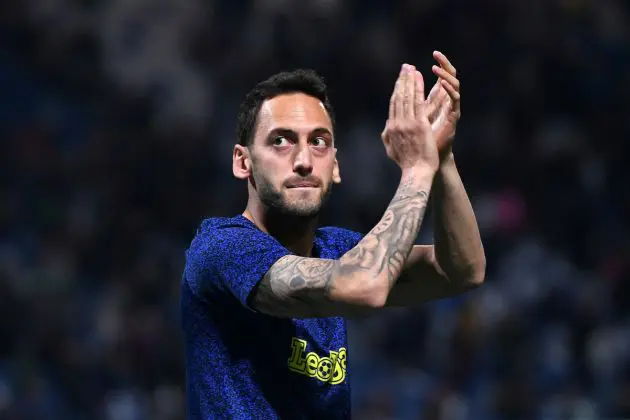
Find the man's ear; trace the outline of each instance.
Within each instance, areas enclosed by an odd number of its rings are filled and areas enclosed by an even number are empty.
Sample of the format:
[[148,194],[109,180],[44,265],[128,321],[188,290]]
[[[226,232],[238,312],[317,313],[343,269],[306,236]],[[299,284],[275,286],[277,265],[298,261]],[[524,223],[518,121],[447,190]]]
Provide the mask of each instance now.
[[234,146],[233,153],[233,174],[237,179],[241,179],[243,180],[248,179],[251,175],[251,160],[248,148],[244,146],[238,144]]
[[335,153],[334,164],[333,169],[332,180],[335,184],[339,184],[341,181],[339,165],[338,161],[336,157],[337,150],[335,147],[334,151]]

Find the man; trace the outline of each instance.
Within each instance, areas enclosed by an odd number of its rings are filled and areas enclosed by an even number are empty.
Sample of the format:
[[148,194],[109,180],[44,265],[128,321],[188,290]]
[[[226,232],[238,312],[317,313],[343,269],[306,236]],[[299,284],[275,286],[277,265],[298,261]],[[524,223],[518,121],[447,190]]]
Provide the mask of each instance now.
[[[233,175],[247,181],[249,198],[242,216],[205,219],[188,249],[182,283],[182,304],[186,349],[188,416],[192,419],[257,419],[350,418],[350,389],[345,317],[375,311],[388,306],[408,306],[464,292],[484,282],[485,258],[473,211],[457,171],[450,147],[460,113],[459,83],[455,70],[443,54],[433,53],[440,66],[432,66],[438,81],[425,101],[423,76],[412,66],[403,65],[391,97],[389,115],[382,137],[388,157],[401,167],[401,182],[383,217],[366,236],[335,227],[317,228],[317,216],[333,186],[341,181],[336,153],[332,110],[323,81],[311,71],[282,72],[257,85],[247,96],[240,110],[237,129],[239,141],[233,152]],[[435,246],[413,246],[423,220],[430,192],[435,200]]]

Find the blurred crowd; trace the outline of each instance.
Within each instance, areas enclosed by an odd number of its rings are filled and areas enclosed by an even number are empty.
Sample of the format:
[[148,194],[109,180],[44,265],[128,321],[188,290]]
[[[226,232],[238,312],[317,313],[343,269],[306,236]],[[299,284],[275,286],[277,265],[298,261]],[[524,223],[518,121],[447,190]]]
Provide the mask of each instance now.
[[[441,49],[455,64],[462,83],[463,114],[455,145],[456,160],[480,223],[488,262],[487,283],[475,292],[415,309],[391,310],[351,323],[350,348],[354,417],[361,419],[577,419],[630,418],[630,230],[630,172],[624,165],[630,150],[630,7],[625,0],[405,0],[388,2],[349,0],[7,0],[0,5],[0,384],[0,418],[10,420],[68,419],[121,420],[175,420],[184,418],[183,358],[179,322],[178,292],[184,251],[203,217],[234,215],[245,207],[246,187],[231,178],[231,156],[237,107],[249,87],[280,69],[315,68],[329,83],[339,123],[337,138],[343,183],[336,189],[321,222],[366,232],[378,221],[397,185],[398,170],[387,160],[380,139],[390,94],[400,63],[411,62],[423,70],[430,84],[431,51]],[[419,242],[431,242],[431,225],[425,224]]]

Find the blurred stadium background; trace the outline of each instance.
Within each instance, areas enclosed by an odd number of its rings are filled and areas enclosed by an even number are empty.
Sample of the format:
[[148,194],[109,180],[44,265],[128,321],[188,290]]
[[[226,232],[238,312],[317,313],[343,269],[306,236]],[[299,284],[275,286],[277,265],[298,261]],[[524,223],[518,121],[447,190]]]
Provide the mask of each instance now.
[[[245,203],[245,187],[232,179],[230,158],[237,107],[245,92],[256,82],[279,70],[312,66],[328,79],[339,120],[338,145],[344,183],[336,190],[322,221],[366,232],[378,220],[395,189],[398,174],[385,155],[380,137],[396,72],[403,61],[415,63],[429,75],[432,49],[440,49],[456,64],[463,88],[463,114],[456,143],[456,158],[480,222],[489,264],[486,286],[470,294],[412,310],[392,311],[352,324],[350,337],[355,419],[561,419],[630,418],[630,231],[630,171],[624,167],[630,151],[630,6],[626,0],[403,0],[399,1],[317,0],[4,0],[0,6],[0,416],[8,420],[69,419],[117,420],[184,419],[183,363],[178,315],[178,289],[185,249],[202,217],[240,213]],[[429,241],[432,233],[427,225],[421,240]]]

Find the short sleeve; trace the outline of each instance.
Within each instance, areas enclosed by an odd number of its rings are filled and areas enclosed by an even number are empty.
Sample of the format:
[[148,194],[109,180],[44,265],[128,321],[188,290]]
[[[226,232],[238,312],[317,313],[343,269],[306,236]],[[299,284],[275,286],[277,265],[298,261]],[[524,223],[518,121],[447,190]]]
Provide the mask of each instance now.
[[232,225],[201,230],[195,237],[186,253],[185,278],[193,292],[199,295],[206,295],[218,291],[228,291],[242,303],[245,307],[249,307],[247,301],[251,292],[275,262],[291,253],[272,237],[257,229],[248,227]]
[[347,229],[336,227],[324,227],[320,229],[320,236],[326,247],[331,249],[333,248],[337,250],[338,258],[353,248],[360,242],[363,237],[363,234]]
[[341,252],[344,254],[356,246],[362,239],[364,235],[360,233],[353,231],[345,229],[337,229],[341,231],[340,233],[341,245],[342,247]]

